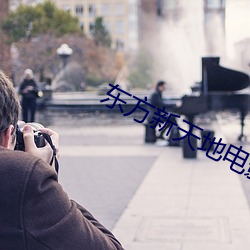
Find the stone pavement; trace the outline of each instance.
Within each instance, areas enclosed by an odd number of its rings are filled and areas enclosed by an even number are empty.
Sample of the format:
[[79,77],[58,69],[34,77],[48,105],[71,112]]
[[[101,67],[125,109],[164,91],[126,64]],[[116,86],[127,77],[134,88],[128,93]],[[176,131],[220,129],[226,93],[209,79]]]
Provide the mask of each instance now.
[[[122,214],[112,230],[116,236],[127,250],[199,250],[249,250],[250,236],[250,216],[248,203],[240,181],[239,175],[230,170],[230,161],[223,161],[215,162],[207,157],[204,153],[199,151],[196,159],[183,159],[181,148],[167,147],[162,147],[155,145],[144,145],[143,140],[144,130],[142,126],[114,126],[86,127],[72,130],[56,128],[58,132],[63,135],[62,139],[61,156],[63,161],[68,157],[90,157],[103,159],[106,157],[106,165],[114,158],[127,159],[133,157],[141,157],[148,160],[152,166],[137,183],[141,183],[136,191],[129,199]],[[68,173],[62,172],[61,178],[63,186],[67,184],[65,180]],[[217,127],[217,133],[225,141],[227,137],[223,137],[222,131]],[[125,182],[130,182],[134,172],[130,172],[130,178],[126,177]],[[250,147],[247,143],[243,146],[246,151],[250,152]],[[74,138],[79,141],[77,145],[73,144]],[[67,187],[74,185],[74,179]],[[77,187],[72,190],[73,196]],[[144,160],[138,164],[145,164]],[[92,192],[96,193],[94,187]],[[112,207],[112,202],[108,205]],[[95,162],[92,161],[93,167]]]
[[248,204],[238,176],[230,170],[228,162],[220,162],[216,163],[208,158],[204,155],[199,155],[199,159],[193,160],[183,159],[176,148],[166,148],[165,151],[161,152],[150,171],[142,183],[113,230],[114,234],[120,239],[126,249],[135,250],[145,250],[150,249],[165,250],[196,250],[200,249],[207,250],[243,250],[248,249],[250,241],[249,233],[250,227],[250,217]]
[[[133,250],[150,250],[154,249],[161,250],[196,250],[200,249],[207,250],[245,250],[249,249],[250,238],[249,234],[250,226],[250,216],[248,203],[243,190],[239,177],[239,175],[230,170],[230,161],[222,161],[216,162],[208,158],[204,153],[199,151],[197,159],[182,159],[181,148],[175,148],[167,147],[158,152],[158,157],[119,220],[113,230],[114,234],[120,239],[126,249]],[[244,150],[250,149],[249,144],[244,145]],[[217,131],[222,138],[222,131]],[[156,149],[153,145],[151,149]]]

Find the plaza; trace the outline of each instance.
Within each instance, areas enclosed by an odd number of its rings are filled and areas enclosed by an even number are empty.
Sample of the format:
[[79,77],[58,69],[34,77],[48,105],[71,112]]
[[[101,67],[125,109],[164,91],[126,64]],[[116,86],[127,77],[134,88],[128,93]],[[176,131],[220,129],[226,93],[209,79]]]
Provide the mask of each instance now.
[[[181,147],[168,147],[155,144],[144,144],[144,127],[134,122],[132,118],[125,118],[120,114],[111,117],[101,114],[97,115],[89,114],[84,119],[63,117],[64,123],[55,118],[50,127],[59,132],[61,139],[59,181],[71,198],[76,200],[92,212],[97,219],[111,230],[122,243],[125,249],[133,250],[148,249],[193,250],[201,248],[207,250],[244,250],[248,248],[249,239],[248,234],[250,227],[250,218],[248,198],[244,190],[249,188],[249,179],[230,170],[230,162],[226,161],[215,162],[207,157],[204,152],[198,151],[196,159],[183,159]],[[215,132],[217,136],[222,138],[227,144],[242,145],[244,150],[250,152],[249,142],[236,142],[239,127],[236,120],[231,115],[214,121]],[[249,126],[247,118],[246,131]]]

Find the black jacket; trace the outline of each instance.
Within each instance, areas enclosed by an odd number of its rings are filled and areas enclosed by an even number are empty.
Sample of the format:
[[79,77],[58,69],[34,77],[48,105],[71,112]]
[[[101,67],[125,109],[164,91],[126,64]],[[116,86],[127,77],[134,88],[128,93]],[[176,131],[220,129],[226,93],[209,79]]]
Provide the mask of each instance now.
[[151,106],[149,110],[150,112],[147,118],[149,123],[151,121],[153,116],[154,116],[154,112],[157,112],[157,108],[158,108],[162,109],[164,107],[164,103],[162,98],[162,94],[159,90],[155,90],[152,94],[150,98],[150,104],[154,105],[156,108],[151,108]]
[[[19,94],[21,94],[23,98],[37,98],[38,96],[38,88],[36,82],[32,79],[24,79],[20,86],[19,90]],[[28,93],[25,93],[24,91],[26,87],[27,87],[29,86],[33,87],[33,90],[28,91]]]

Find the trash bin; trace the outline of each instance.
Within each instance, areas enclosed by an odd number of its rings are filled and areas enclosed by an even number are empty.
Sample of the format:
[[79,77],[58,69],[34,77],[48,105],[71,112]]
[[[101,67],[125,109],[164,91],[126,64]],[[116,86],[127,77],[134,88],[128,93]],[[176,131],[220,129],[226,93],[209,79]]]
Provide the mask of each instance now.
[[[202,137],[204,136],[206,136],[210,133],[209,137],[211,140],[212,141],[215,135],[215,132],[212,130],[205,130],[201,131],[201,148],[204,143],[206,139],[207,138]],[[206,152],[207,151],[210,145],[209,141],[207,141],[203,147],[206,151],[203,152]],[[214,145],[212,145],[212,148],[211,146],[210,151],[213,151],[214,149]]]
[[145,143],[155,143],[156,141],[156,134],[155,129],[150,127],[150,124],[144,124],[145,128]]
[[191,136],[189,138],[191,144],[194,149],[193,151],[189,144],[188,139],[188,137],[184,138],[182,141],[183,157],[185,158],[189,158],[189,159],[198,157],[197,156],[197,139],[195,137]]

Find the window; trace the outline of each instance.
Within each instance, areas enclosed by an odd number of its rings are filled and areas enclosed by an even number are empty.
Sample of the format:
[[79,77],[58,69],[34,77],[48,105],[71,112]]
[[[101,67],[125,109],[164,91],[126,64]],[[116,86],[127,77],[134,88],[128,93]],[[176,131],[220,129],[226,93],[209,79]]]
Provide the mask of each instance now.
[[92,33],[94,32],[95,27],[94,23],[89,23],[89,32]]
[[223,7],[225,7],[225,1],[223,0],[206,0],[205,3],[206,7],[210,9],[219,9]]
[[124,49],[124,42],[119,39],[117,39],[116,42],[116,49],[121,51],[122,50]]
[[125,9],[124,4],[120,3],[116,3],[118,4],[115,4],[115,15],[117,16],[121,16],[125,14]]
[[71,11],[71,7],[69,5],[65,5],[63,9],[67,12],[70,13]]
[[93,18],[96,14],[96,6],[93,4],[89,4],[89,16],[93,16]]
[[83,9],[84,11],[83,6],[84,5],[76,5],[75,11],[77,16],[82,16],[83,14]]
[[110,32],[112,30],[111,27],[111,22],[109,21],[104,20],[104,22],[103,22],[106,29]]
[[124,22],[122,21],[116,21],[115,26],[115,32],[118,33],[123,33],[124,31]]
[[80,27],[81,31],[84,31],[84,23],[82,22],[80,22]]
[[102,6],[102,16],[109,16],[111,13],[111,5],[107,3],[103,3]]
[[165,0],[164,3],[163,3],[167,10],[172,10],[177,9],[178,5],[177,1],[175,0]]

